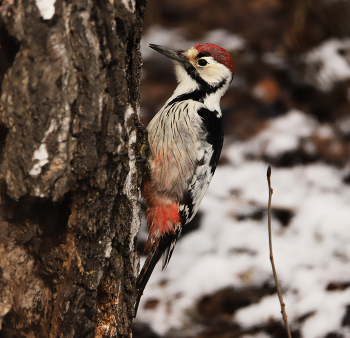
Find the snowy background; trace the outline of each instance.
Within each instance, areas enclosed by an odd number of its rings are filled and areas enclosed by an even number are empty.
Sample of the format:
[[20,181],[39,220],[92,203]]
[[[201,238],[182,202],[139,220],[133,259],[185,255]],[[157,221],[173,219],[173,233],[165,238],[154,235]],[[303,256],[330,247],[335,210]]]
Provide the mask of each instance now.
[[[164,271],[157,265],[145,291],[134,326],[134,338],[150,337],[211,337],[226,338],[237,337],[252,338],[285,337],[278,300],[273,281],[268,249],[267,212],[268,190],[266,176],[268,165],[272,167],[272,185],[274,192],[272,201],[274,257],[293,337],[308,338],[350,338],[350,90],[350,31],[349,22],[350,6],[347,1],[320,1],[316,7],[297,0],[289,2],[274,0],[237,0],[233,3],[196,1],[188,5],[182,0],[175,4],[153,0],[149,2],[145,16],[145,30],[141,49],[144,60],[141,118],[146,125],[171,94],[176,85],[170,61],[148,48],[149,42],[185,50],[199,42],[211,42],[226,48],[232,55],[236,64],[235,79],[222,101],[226,137],[220,163],[197,216],[178,243],[168,268]],[[147,235],[145,228],[138,234],[141,254]]]

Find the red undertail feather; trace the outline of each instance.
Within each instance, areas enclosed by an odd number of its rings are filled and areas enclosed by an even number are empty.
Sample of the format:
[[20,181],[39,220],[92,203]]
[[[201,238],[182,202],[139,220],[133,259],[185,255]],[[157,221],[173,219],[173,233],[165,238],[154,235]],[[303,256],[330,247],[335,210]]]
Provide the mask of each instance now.
[[144,173],[141,190],[142,196],[147,206],[146,214],[148,229],[149,229],[148,244],[152,244],[153,241],[167,234],[175,234],[176,229],[181,223],[181,218],[179,212],[179,208],[177,204],[168,199],[163,197],[161,198],[158,197],[154,187],[148,173]]
[[157,205],[149,207],[146,212],[147,222],[149,230],[149,239],[155,239],[166,234],[175,234],[176,227],[180,224],[181,220],[179,213],[178,205],[174,203],[164,202],[160,202]]

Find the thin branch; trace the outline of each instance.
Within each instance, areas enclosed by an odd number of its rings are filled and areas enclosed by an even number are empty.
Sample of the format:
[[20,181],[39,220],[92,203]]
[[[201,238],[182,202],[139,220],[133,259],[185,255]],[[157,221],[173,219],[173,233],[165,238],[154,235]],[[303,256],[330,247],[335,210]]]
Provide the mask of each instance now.
[[274,278],[281,307],[281,312],[287,333],[288,338],[292,338],[291,333],[289,327],[288,321],[282,294],[279,283],[275,266],[274,262],[272,246],[271,222],[271,202],[272,198],[273,190],[271,187],[271,168],[269,165],[267,172],[267,178],[269,191],[268,210],[268,229],[269,243],[270,259]]

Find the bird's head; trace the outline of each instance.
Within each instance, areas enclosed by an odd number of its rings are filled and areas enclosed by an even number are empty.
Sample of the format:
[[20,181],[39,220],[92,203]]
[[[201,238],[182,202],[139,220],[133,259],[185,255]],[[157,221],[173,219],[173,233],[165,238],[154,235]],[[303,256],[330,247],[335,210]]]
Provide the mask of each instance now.
[[203,88],[204,87],[214,87],[224,82],[227,86],[232,81],[234,73],[234,64],[231,56],[226,50],[216,45],[208,43],[200,43],[187,50],[178,50],[158,45],[150,44],[151,48],[175,61],[177,74],[180,84],[187,82],[196,81],[192,84]]

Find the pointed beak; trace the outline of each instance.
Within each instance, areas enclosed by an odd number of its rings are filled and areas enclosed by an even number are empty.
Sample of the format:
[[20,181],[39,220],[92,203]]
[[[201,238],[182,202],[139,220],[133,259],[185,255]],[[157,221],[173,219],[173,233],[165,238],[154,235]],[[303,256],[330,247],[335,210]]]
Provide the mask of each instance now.
[[149,47],[153,49],[171,59],[177,61],[181,63],[187,62],[189,60],[188,59],[184,54],[185,51],[181,50],[176,50],[171,48],[153,44],[150,44]]

